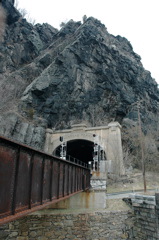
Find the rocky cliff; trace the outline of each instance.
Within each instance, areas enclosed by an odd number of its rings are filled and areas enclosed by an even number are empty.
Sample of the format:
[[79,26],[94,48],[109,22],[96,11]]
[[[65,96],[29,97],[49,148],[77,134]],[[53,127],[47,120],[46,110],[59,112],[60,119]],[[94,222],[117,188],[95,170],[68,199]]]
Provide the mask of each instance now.
[[56,128],[69,128],[72,123],[86,122],[88,126],[104,125],[113,120],[120,122],[121,125],[127,125],[131,122],[136,122],[138,117],[137,114],[136,101],[141,100],[140,106],[141,118],[145,131],[149,128],[157,129],[157,120],[159,97],[159,92],[157,85],[150,72],[144,69],[140,56],[135,53],[129,41],[125,37],[111,35],[100,21],[91,17],[87,19],[82,23],[71,20],[59,30],[54,28],[48,24],[37,24],[34,26],[26,21],[17,10],[13,7],[13,1],[2,1],[2,5],[5,9],[7,13],[7,24],[4,39],[0,46],[0,88],[1,134],[12,137],[27,144],[41,148],[45,133],[45,127]]

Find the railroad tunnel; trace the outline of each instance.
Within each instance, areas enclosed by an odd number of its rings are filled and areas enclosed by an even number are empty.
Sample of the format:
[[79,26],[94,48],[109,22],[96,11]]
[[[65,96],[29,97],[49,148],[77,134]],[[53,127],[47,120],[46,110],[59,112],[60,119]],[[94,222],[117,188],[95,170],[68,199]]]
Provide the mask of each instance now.
[[[86,163],[87,164],[91,161],[92,163],[93,159],[94,147],[94,143],[90,141],[86,140],[77,139],[75,140],[71,140],[67,142],[66,147],[66,151],[67,159],[70,155],[71,159],[74,158],[75,158],[81,161]],[[58,146],[55,151],[55,155],[58,156],[60,156],[61,148],[61,146]]]
[[[84,124],[76,124],[72,125],[70,129],[57,130],[47,129],[46,132],[44,151],[54,156],[56,156],[66,160],[71,161],[68,157],[69,156],[61,155],[62,144],[65,143],[66,154],[78,159],[86,164],[88,163],[90,169],[93,164],[93,171],[95,165],[100,164],[99,169],[105,169],[104,165],[110,164],[110,171],[117,175],[121,175],[125,174],[125,171],[123,163],[123,157],[121,141],[121,125],[117,122],[111,122],[106,126],[88,127]],[[108,161],[105,163],[102,161]],[[119,168],[117,166],[118,164]]]

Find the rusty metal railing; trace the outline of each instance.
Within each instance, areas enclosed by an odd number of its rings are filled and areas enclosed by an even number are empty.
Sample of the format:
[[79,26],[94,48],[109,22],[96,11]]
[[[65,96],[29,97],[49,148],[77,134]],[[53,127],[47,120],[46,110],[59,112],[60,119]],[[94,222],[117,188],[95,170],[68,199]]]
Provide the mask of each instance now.
[[82,166],[77,163],[70,162],[34,149],[25,145],[13,141],[3,137],[0,137],[0,225],[16,219],[34,211],[44,208],[49,205],[69,197],[78,192],[88,189],[90,185],[90,170],[84,166]]

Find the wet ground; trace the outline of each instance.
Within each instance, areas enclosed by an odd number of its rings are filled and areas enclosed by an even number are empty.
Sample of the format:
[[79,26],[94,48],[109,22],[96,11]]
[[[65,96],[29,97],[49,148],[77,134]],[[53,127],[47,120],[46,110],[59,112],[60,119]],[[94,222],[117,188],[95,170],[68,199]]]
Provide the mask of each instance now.
[[[127,210],[131,208],[121,199],[128,197],[133,193],[143,193],[143,180],[141,172],[137,169],[134,173],[129,175],[122,178],[117,181],[111,182],[107,187],[107,191],[91,191],[79,193],[75,195],[70,198],[50,206],[46,209],[35,213],[36,214],[40,214],[73,213],[82,213],[98,211],[108,211]],[[147,188],[148,190],[146,194],[154,195],[154,193],[159,191],[159,173],[146,172]]]

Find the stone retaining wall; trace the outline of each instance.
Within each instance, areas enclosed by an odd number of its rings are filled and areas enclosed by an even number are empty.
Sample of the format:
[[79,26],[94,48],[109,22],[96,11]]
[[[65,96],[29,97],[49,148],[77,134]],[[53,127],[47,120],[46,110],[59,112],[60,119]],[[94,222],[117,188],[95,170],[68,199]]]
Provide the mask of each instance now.
[[55,240],[60,239],[67,240],[71,239],[76,240],[76,239],[85,240],[109,240],[132,239],[131,237],[132,221],[132,216],[131,212],[127,211],[119,211],[115,212],[100,212],[77,214],[69,214],[35,215],[30,215],[26,217],[0,227],[0,239],[3,240],[51,240],[49,239]]
[[159,238],[159,203],[158,199],[159,197],[157,193],[155,196],[137,195],[133,195],[129,196],[131,197],[132,206],[134,211],[135,216],[134,221],[133,233],[134,237],[133,239],[142,240],[158,240]]
[[91,189],[96,190],[106,190],[106,180],[104,179],[91,179]]

